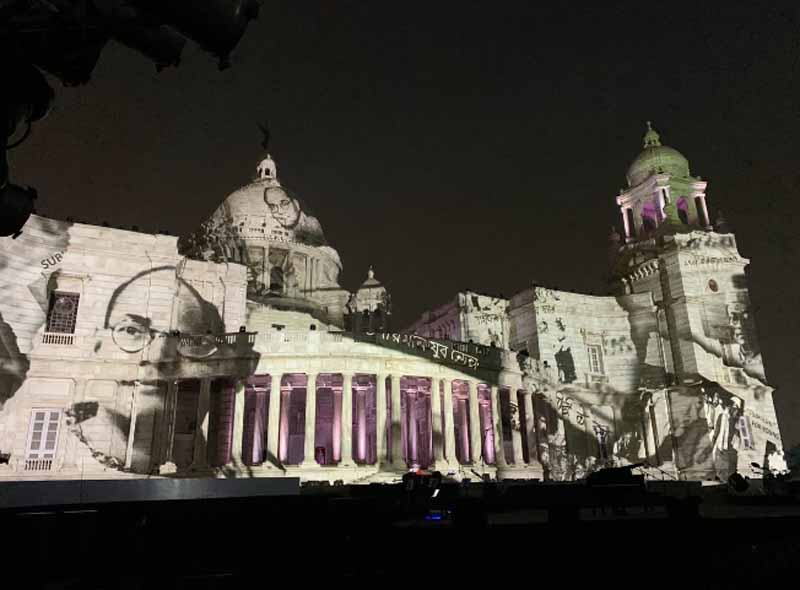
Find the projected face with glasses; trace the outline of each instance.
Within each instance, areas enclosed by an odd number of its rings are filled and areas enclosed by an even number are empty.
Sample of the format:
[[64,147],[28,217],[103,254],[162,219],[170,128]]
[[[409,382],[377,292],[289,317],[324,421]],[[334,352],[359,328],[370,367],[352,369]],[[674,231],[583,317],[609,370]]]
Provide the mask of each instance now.
[[[149,360],[156,361],[177,356],[174,360],[207,358],[217,351],[217,335],[224,333],[224,324],[215,306],[204,299],[192,285],[176,275],[175,267],[163,267],[137,275],[117,288],[108,305],[104,328],[110,331],[112,342],[121,350],[128,353],[138,353],[149,347]],[[172,310],[176,310],[177,317],[172,321]],[[159,374],[152,374],[150,378],[159,378]]]

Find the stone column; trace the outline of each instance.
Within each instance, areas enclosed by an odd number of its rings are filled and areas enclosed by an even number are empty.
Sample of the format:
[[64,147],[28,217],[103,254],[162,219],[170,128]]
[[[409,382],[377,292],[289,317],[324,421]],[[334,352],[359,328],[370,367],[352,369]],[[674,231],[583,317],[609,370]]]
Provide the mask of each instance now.
[[442,379],[431,378],[431,400],[433,455],[433,470],[441,470],[446,467],[444,459],[444,434],[442,431],[442,408],[440,390]]
[[270,390],[268,406],[267,429],[267,463],[271,462],[276,466],[280,464],[279,453],[281,405],[281,396],[280,385],[282,376],[280,373],[270,375]]
[[[135,381],[131,390],[130,413],[129,427],[124,467],[129,470],[132,465],[136,426],[138,409],[137,406],[137,395],[139,387],[139,382]],[[197,449],[197,444],[195,444],[195,452]]]
[[169,466],[174,468],[174,459],[173,455],[175,427],[175,416],[177,403],[178,385],[178,381],[169,381],[167,387],[166,398],[164,415],[165,429],[164,435],[165,439],[164,444],[164,450],[162,458],[164,464],[172,464]]
[[515,429],[512,422],[512,427],[511,431],[512,437],[512,443],[514,463],[517,466],[524,466],[524,457],[522,447],[522,434],[521,429],[525,426],[521,424],[521,414],[519,408],[519,397],[515,389],[510,389],[509,392],[510,402],[511,408],[516,407],[516,418],[517,426]]
[[353,406],[352,402],[353,398],[352,373],[343,373],[341,431],[342,435],[341,452],[341,460],[339,465],[342,467],[349,467],[354,466],[352,447],[353,449],[352,440]]
[[286,464],[288,459],[289,427],[288,421],[289,417],[289,403],[290,405],[293,386],[291,384],[288,390],[280,389],[280,410],[279,433],[279,460],[281,464]]
[[712,227],[708,213],[707,208],[706,199],[705,195],[699,195],[701,203],[703,227],[707,229],[711,229]]
[[205,469],[207,466],[207,448],[209,419],[210,379],[201,380],[197,411],[197,420],[198,428],[196,429],[195,436],[194,452],[192,469]]
[[454,469],[458,464],[456,452],[456,447],[454,423],[454,412],[452,396],[452,380],[443,378],[442,382],[444,389],[444,407],[443,409],[445,418],[444,435],[444,450],[447,464]]
[[507,463],[505,454],[502,425],[502,407],[501,407],[498,387],[493,385],[491,388],[492,419],[492,423],[495,447],[496,465],[499,469],[507,467]]
[[387,410],[386,387],[386,380],[387,376],[383,374],[378,374],[376,383],[376,463],[380,466],[388,464],[387,441]]
[[403,418],[401,410],[401,400],[400,379],[400,375],[392,375],[391,400],[392,465],[394,469],[405,471],[407,466],[403,456],[402,441],[402,422]]
[[472,465],[477,465],[481,460],[481,446],[480,417],[477,387],[477,382],[468,380],[469,402],[469,428],[470,450],[470,457]]
[[411,467],[418,463],[418,451],[417,447],[418,439],[416,414],[417,392],[415,391],[413,395],[407,395],[406,402],[407,445],[408,463]]
[[305,412],[304,454],[301,466],[305,468],[316,467],[315,453],[316,409],[317,373],[307,373]]
[[623,221],[625,237],[626,241],[631,238],[628,215],[627,214],[627,207],[622,207],[621,210]]
[[243,464],[243,431],[245,411],[245,401],[246,395],[245,382],[240,379],[235,383],[234,394],[234,400],[233,433],[231,461],[234,465]]
[[531,464],[537,463],[536,435],[535,428],[535,418],[532,399],[533,395],[531,392],[523,390],[521,392],[523,399],[526,422],[524,426],[526,434],[528,455],[529,459],[528,463]]

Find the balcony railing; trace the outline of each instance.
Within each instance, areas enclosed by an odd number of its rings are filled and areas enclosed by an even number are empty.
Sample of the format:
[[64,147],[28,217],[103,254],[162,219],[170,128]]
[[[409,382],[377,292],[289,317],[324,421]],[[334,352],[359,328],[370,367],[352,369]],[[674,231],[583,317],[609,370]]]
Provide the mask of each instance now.
[[256,332],[251,332],[239,333],[236,332],[217,335],[181,335],[179,343],[180,347],[195,347],[215,345],[217,346],[224,345],[234,346],[239,343],[245,343],[249,345],[255,344]]
[[26,459],[24,465],[24,471],[48,471],[52,470],[54,459]]
[[64,333],[53,333],[45,332],[42,336],[42,344],[69,345],[74,345],[74,334]]

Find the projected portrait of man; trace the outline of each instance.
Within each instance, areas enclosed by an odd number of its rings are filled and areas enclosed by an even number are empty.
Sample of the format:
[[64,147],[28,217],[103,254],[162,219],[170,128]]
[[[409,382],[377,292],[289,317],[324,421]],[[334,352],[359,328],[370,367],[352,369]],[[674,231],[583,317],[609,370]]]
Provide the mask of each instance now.
[[[111,297],[106,311],[104,327],[108,332],[114,345],[126,353],[138,353],[149,345],[148,356],[150,361],[146,366],[144,380],[160,379],[168,376],[165,372],[180,372],[180,365],[187,360],[209,357],[213,352],[211,342],[202,345],[195,341],[184,340],[183,344],[177,339],[167,337],[174,332],[184,335],[220,334],[224,332],[224,323],[216,307],[202,297],[194,287],[177,275],[175,267],[161,267],[138,275],[119,286]],[[147,314],[142,308],[143,296],[147,297],[154,284],[158,285],[171,294],[176,302],[177,316],[173,322],[163,312]],[[159,367],[159,359],[171,359],[169,367]],[[97,350],[108,342],[98,342]]]
[[[231,366],[218,366],[225,374],[244,375],[252,373],[257,363],[257,355],[241,348],[240,343],[231,344],[217,337],[225,332],[224,323],[216,307],[201,296],[193,286],[177,275],[175,267],[166,266],[138,274],[116,288],[108,303],[104,324],[97,334],[98,338],[93,350],[102,359],[110,351],[115,354],[125,353],[138,363],[136,384],[127,384],[136,388],[136,434],[133,440],[132,457],[127,462],[135,472],[150,471],[161,459],[153,454],[162,451],[153,446],[154,437],[150,429],[158,426],[157,413],[163,409],[167,381],[180,378],[191,378],[198,374],[196,363],[231,359]],[[114,407],[99,408],[95,403],[94,408],[76,408],[74,413],[79,431],[82,422],[94,419],[110,422],[117,438],[128,440],[131,417]],[[88,445],[97,459],[109,466],[120,467],[126,459],[124,449],[109,450],[110,455],[95,452],[91,436],[82,436],[82,441]],[[168,301],[167,310],[147,303],[157,290],[162,301]]]
[[726,364],[742,367],[747,373],[757,377],[763,378],[763,366],[760,352],[757,347],[757,341],[755,337],[754,328],[750,312],[746,306],[740,303],[729,303],[726,308],[731,337],[731,342],[726,349]]
[[297,199],[289,195],[286,190],[278,186],[274,186],[265,188],[264,199],[271,216],[279,223],[282,228],[293,231],[296,241],[309,245],[316,246],[326,245],[321,225],[316,218],[305,213]]
[[752,313],[745,295],[732,293],[709,302],[704,307],[703,330],[692,329],[693,340],[709,353],[719,358],[725,366],[740,369],[735,376],[738,382],[748,377],[765,382],[765,377],[761,354],[758,346]]

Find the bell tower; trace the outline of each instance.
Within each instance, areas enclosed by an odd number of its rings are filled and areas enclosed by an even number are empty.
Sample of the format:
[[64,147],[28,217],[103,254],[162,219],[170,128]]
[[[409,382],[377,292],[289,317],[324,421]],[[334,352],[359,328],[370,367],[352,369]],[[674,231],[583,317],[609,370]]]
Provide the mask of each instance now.
[[[770,433],[771,448],[781,448],[781,440],[773,440],[778,429],[770,387],[765,376],[747,285],[746,268],[750,261],[739,254],[734,234],[725,226],[714,227],[709,223],[706,202],[706,182],[690,174],[688,161],[680,152],[661,143],[659,134],[648,123],[642,150],[627,171],[628,188],[615,197],[623,218],[624,232],[622,236],[613,231],[610,242],[612,291],[620,295],[648,292],[652,293],[671,402],[673,429],[687,428],[698,401],[704,399],[710,445],[723,456],[734,444],[743,445],[728,467],[764,461],[753,449],[757,436],[750,430],[751,423],[763,424]],[[683,457],[684,469],[694,463]],[[723,434],[717,431],[724,422],[728,424]],[[722,423],[718,419],[723,409],[726,413]]]

